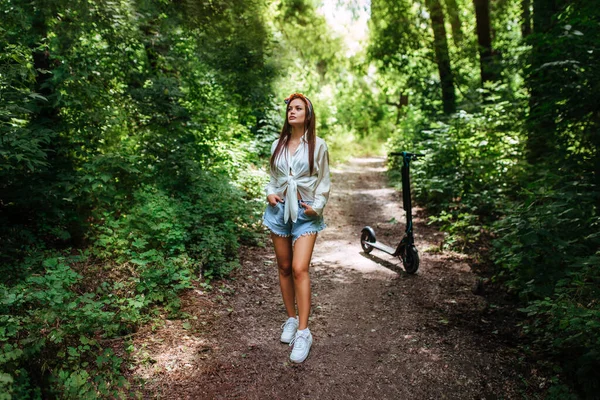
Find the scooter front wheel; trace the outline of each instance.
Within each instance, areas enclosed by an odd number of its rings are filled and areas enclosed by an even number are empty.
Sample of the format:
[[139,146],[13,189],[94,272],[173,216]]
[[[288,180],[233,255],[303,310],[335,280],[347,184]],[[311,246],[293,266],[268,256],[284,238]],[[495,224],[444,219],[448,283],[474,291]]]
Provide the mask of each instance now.
[[374,248],[365,242],[368,242],[375,243],[376,241],[376,237],[374,231],[369,227],[364,227],[361,233],[361,246],[363,250],[366,254],[369,254],[373,249]]
[[401,255],[405,271],[410,274],[416,273],[419,267],[420,261],[418,251],[414,245],[408,245],[403,255]]

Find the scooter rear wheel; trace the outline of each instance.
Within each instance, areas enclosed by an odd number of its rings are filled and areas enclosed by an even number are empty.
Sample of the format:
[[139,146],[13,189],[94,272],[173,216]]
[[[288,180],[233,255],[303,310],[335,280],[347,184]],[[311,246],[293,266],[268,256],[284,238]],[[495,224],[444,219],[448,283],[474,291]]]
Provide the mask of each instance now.
[[373,247],[365,243],[365,241],[371,242],[372,243],[376,242],[376,239],[374,235],[367,229],[363,229],[362,233],[361,234],[361,246],[363,250],[366,254],[369,254],[373,249]]
[[419,267],[420,261],[418,251],[414,245],[408,245],[404,253],[401,257],[403,262],[404,268],[407,273],[412,274],[416,273]]

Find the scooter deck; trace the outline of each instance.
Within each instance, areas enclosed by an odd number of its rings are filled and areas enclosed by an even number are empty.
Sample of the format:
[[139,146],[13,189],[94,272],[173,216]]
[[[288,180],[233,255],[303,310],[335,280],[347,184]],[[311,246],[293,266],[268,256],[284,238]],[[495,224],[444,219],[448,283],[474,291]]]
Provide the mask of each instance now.
[[378,249],[394,256],[395,256],[396,249],[381,243],[377,242],[373,243],[368,241],[365,241],[365,243],[374,248]]

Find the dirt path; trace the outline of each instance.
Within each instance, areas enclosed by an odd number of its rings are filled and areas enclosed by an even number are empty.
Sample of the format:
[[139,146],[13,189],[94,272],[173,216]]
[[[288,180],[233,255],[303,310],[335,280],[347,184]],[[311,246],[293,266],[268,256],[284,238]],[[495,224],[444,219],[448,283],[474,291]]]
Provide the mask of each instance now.
[[365,225],[374,226],[381,242],[396,244],[403,230],[403,218],[400,195],[386,186],[382,159],[354,159],[347,165],[333,171],[332,195],[325,214],[328,227],[318,239],[311,269],[313,309],[309,325],[315,339],[309,358],[301,365],[290,364],[288,346],[279,342],[280,325],[286,318],[278,286],[275,262],[270,242],[266,249],[245,249],[242,255],[243,268],[235,274],[235,280],[221,284],[210,293],[191,291],[184,297],[184,309],[194,317],[191,321],[168,321],[154,332],[147,328],[136,337],[134,356],[142,363],[133,373],[146,379],[145,395],[149,398],[184,399],[242,398],[247,399],[363,399],[443,399],[522,398],[527,389],[521,382],[521,374],[516,368],[518,356],[502,326],[494,321],[494,306],[471,292],[475,277],[463,256],[437,251],[443,236],[424,223],[415,209],[416,240],[421,256],[421,267],[417,275],[408,275],[401,270],[399,261],[376,250],[370,255],[362,254],[359,244],[360,229]]

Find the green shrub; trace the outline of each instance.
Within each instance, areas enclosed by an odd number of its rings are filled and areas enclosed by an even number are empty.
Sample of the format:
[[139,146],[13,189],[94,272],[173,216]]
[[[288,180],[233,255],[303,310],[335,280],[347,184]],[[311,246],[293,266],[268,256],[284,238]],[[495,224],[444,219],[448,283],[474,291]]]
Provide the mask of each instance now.
[[[111,349],[103,349],[99,340],[126,331],[128,324],[136,324],[141,321],[123,320],[116,298],[109,293],[97,292],[79,293],[78,288],[82,276],[67,265],[70,260],[59,257],[44,261],[45,273],[30,276],[22,283],[11,288],[0,286],[0,342],[2,346],[0,352],[0,369],[5,390],[16,398],[27,393],[26,397],[39,395],[39,386],[34,386],[28,377],[35,376],[38,384],[47,380],[51,390],[63,398],[76,399],[118,396],[127,386],[127,382],[119,377],[121,359],[113,355]],[[98,362],[106,357],[110,362]]]
[[[397,134],[390,139],[388,146],[392,151],[408,151],[424,153],[425,157],[411,164],[411,180],[417,201],[426,205],[432,214],[431,221],[438,223],[441,229],[449,233],[445,243],[452,247],[461,249],[476,242],[482,230],[488,230],[490,223],[500,216],[504,210],[507,198],[514,192],[522,166],[522,146],[520,142],[520,126],[514,122],[518,113],[508,102],[499,102],[488,105],[480,113],[468,113],[462,110],[444,122],[437,122],[425,127],[427,119],[424,115],[414,110],[409,111]],[[390,178],[399,188],[401,182],[400,169],[401,157],[390,159]]]
[[98,226],[95,242],[97,255],[107,259],[113,258],[118,262],[126,262],[130,261],[139,265],[181,257],[190,259],[183,268],[193,269],[209,277],[226,276],[237,264],[237,250],[239,237],[254,237],[258,218],[257,203],[245,200],[246,194],[229,183],[226,177],[210,173],[203,173],[188,187],[185,193],[172,192],[169,196],[166,191],[155,186],[145,185],[133,193],[133,201],[127,213],[114,214],[104,213],[104,223]]
[[559,176],[548,172],[522,190],[522,200],[513,204],[512,212],[496,224],[497,238],[494,242],[494,259],[499,268],[498,278],[528,302],[523,311],[528,315],[523,325],[524,331],[531,334],[537,347],[561,362],[566,373],[580,387],[585,398],[594,398],[600,389],[600,306],[598,302],[600,296],[600,218],[597,214],[598,191],[584,176],[573,175],[566,167]]
[[[447,247],[478,251],[477,242],[482,232],[486,232],[493,245],[491,257],[495,264],[495,279],[521,298],[525,317],[522,328],[531,340],[535,352],[541,352],[553,361],[584,398],[596,398],[600,387],[600,307],[598,300],[600,296],[600,218],[598,214],[598,199],[600,195],[593,175],[582,171],[583,159],[577,156],[555,158],[533,168],[525,163],[519,111],[504,101],[487,105],[478,113],[460,112],[442,122],[430,123],[426,116],[415,110],[409,110],[397,133],[389,140],[388,147],[396,151],[413,151],[425,153],[425,157],[411,164],[411,177],[417,202],[428,207],[431,222],[435,222],[447,235],[444,243]],[[399,187],[400,167],[397,160],[391,160],[390,177]],[[569,391],[557,381],[552,388],[552,396]]]

